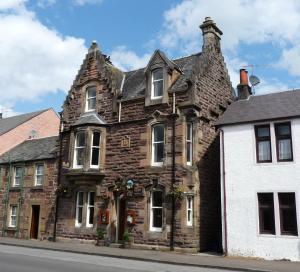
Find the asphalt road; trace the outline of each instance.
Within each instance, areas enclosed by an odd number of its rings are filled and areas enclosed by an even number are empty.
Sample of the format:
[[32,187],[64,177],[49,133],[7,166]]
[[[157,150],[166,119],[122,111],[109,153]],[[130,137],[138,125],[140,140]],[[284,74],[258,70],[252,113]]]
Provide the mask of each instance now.
[[139,261],[121,259],[71,253],[59,252],[48,250],[42,250],[11,246],[0,245],[0,272],[52,272],[56,271],[69,272],[127,272],[189,272],[225,272],[225,270],[219,270],[184,266],[163,264]]

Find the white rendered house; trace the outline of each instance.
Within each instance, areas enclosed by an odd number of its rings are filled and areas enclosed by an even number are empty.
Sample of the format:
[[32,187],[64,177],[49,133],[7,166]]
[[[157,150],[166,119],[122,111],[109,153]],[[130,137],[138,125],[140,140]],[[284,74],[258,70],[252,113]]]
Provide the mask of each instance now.
[[222,203],[223,249],[228,255],[237,256],[258,257],[268,259],[286,259],[294,261],[300,261],[300,245],[299,230],[300,218],[300,90],[289,91],[258,96],[252,96],[245,72],[241,70],[241,83],[238,87],[239,100],[230,105],[227,110],[221,117],[218,123],[221,132],[221,175]]

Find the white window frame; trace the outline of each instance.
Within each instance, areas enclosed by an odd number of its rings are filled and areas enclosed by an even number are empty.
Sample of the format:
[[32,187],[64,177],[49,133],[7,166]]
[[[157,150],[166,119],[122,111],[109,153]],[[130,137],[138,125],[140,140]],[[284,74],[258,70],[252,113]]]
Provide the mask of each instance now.
[[[97,90],[95,86],[90,86],[86,88],[86,95],[85,108],[85,112],[88,112],[96,110],[97,96]],[[89,103],[88,103],[90,99],[95,99],[95,108],[93,109],[88,109],[88,107]],[[89,97],[89,91],[91,91],[94,87],[96,91],[95,94],[95,96]]]
[[[17,226],[17,222],[18,206],[16,205],[10,205],[10,212],[9,223],[9,227],[13,227],[13,228]],[[13,218],[15,218],[15,222],[13,225]]]
[[[78,191],[76,195],[76,212],[75,223],[75,227],[81,227],[83,223],[83,217],[84,219],[83,215],[85,199],[85,195],[83,191]],[[82,222],[80,223],[78,222],[79,216],[79,211],[80,207],[82,210]],[[82,205],[79,205],[79,194],[83,194],[82,195],[83,202]]]
[[[152,131],[152,140],[151,138],[152,143],[151,158],[151,165],[154,166],[161,166],[163,165],[163,161],[159,162],[155,161],[155,145],[161,143],[163,143],[164,144],[163,149],[165,149],[165,128],[164,124],[159,123],[157,124],[152,125],[151,129]],[[156,126],[163,126],[164,135],[163,140],[164,141],[159,141],[155,142],[154,139],[154,131]]]
[[86,216],[86,227],[91,228],[92,228],[94,224],[89,224],[90,211],[92,207],[93,209],[94,207],[94,212],[93,217],[95,213],[95,207],[94,203],[91,206],[90,203],[90,195],[93,193],[94,193],[94,200],[95,202],[95,192],[91,192],[87,192],[87,206],[86,211],[87,209]]
[[78,151],[76,150],[80,149],[84,149],[87,147],[85,146],[77,146],[78,139],[78,135],[81,133],[83,133],[85,138],[85,144],[86,142],[86,135],[85,131],[78,131],[75,135],[74,153],[73,160],[73,168],[78,168],[76,169],[83,168],[83,165],[77,165],[77,157]]
[[161,191],[153,191],[151,192],[150,201],[150,226],[149,230],[155,232],[162,232],[162,227],[161,228],[155,227],[153,227],[153,210],[156,209],[161,209],[162,211],[162,225],[163,227],[163,203],[161,207],[159,206],[153,206],[153,195],[155,192],[159,192],[163,194],[163,192]]
[[[20,187],[21,185],[23,173],[23,167],[21,166],[15,166],[14,168],[13,183],[13,187]],[[17,168],[20,169],[21,169],[21,175],[19,176],[15,175],[17,174]],[[19,178],[20,179],[19,183],[16,183],[16,178]]]
[[[188,122],[186,126],[186,161],[187,165],[191,166],[193,162],[193,126],[192,122]],[[187,157],[188,143],[190,143],[190,156],[189,158]],[[190,134],[190,139],[188,139],[188,131]]]
[[[155,100],[156,99],[160,99],[164,96],[163,95],[159,96],[155,96],[154,87],[155,85],[154,84],[155,82],[159,82],[162,81],[163,87],[163,91],[164,89],[164,72],[163,68],[156,68],[158,69],[154,69],[151,73],[151,99]],[[161,70],[162,72],[162,78],[154,80],[154,72],[158,70]]]
[[[193,225],[193,208],[194,200],[193,196],[189,195],[186,198],[186,221],[187,226],[192,227]],[[189,211],[190,213],[190,220],[189,217]]]
[[[91,143],[90,156],[90,168],[96,168],[96,169],[100,167],[100,160],[101,144],[101,135],[100,131],[92,131]],[[98,149],[98,163],[97,165],[93,165],[92,162],[93,149]],[[99,133],[99,146],[93,146],[94,134],[95,133]]]
[[[44,165],[43,163],[39,163],[35,165],[35,186],[42,186],[44,181]],[[42,167],[42,174],[38,174],[38,169],[41,165]],[[38,177],[42,176],[40,177],[42,177],[41,184],[38,184]]]

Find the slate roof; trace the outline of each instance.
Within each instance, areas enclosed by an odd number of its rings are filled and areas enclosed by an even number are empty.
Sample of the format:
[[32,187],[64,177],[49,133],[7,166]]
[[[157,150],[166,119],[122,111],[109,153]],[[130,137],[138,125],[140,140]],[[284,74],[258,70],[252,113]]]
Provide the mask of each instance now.
[[107,123],[96,113],[94,112],[88,112],[83,114],[79,117],[79,119],[72,125],[75,126],[90,124],[102,125]]
[[[146,95],[145,94],[146,84],[145,71],[145,67],[140,69],[132,71],[125,72],[125,79],[124,84],[122,90],[122,100],[126,100]],[[178,88],[182,85],[185,84],[186,80],[190,80],[192,75],[193,69],[195,62],[199,59],[200,53],[180,58],[179,59],[169,60],[170,63],[174,63],[183,73],[175,83],[172,89]]]
[[4,164],[10,162],[14,162],[12,163],[18,162],[31,161],[47,159],[51,159],[55,158],[56,144],[57,144],[58,136],[36,139],[27,140],[0,156],[0,164]]
[[48,110],[50,109],[46,109],[44,110],[38,111],[30,113],[19,115],[11,117],[5,118],[0,119],[0,135],[4,134],[9,131],[26,122],[31,119]]
[[264,95],[250,96],[248,100],[242,100],[236,101],[230,105],[224,113],[220,118],[216,124],[220,126],[225,125],[245,123],[279,119],[296,117],[300,117],[300,90],[294,90],[288,91],[275,93]]

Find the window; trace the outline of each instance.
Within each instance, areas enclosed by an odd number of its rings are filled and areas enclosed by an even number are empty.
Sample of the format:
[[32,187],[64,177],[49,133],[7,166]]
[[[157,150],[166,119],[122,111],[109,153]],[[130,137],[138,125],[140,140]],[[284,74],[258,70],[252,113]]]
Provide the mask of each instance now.
[[293,159],[292,145],[291,132],[291,126],[289,122],[285,123],[281,123],[275,124],[276,145],[277,153],[277,160],[280,161],[292,161]]
[[79,192],[77,193],[76,206],[76,215],[75,226],[80,227],[82,225],[83,219],[83,211],[84,199],[83,201],[84,194],[83,192]]
[[16,227],[17,225],[17,205],[11,205],[10,208],[10,214],[9,223],[9,227]]
[[187,210],[187,226],[193,226],[193,197],[191,196],[187,196],[186,200],[187,200],[186,206]]
[[163,202],[163,192],[161,191],[153,191],[151,195],[150,212],[150,231],[162,231],[163,219],[163,206],[162,208]]
[[255,126],[256,144],[256,152],[257,162],[261,163],[264,162],[272,162],[271,149],[271,147],[270,126],[268,125],[263,125],[259,126]]
[[94,87],[88,87],[86,93],[86,111],[91,111],[96,109],[96,87],[92,86]]
[[160,68],[152,71],[152,80],[151,95],[151,99],[157,99],[162,98],[163,94],[163,86],[164,82],[163,77],[163,70],[164,69]]
[[193,149],[193,140],[192,142],[193,134],[193,128],[192,123],[187,123],[186,140],[186,157],[187,163],[188,165],[192,165]]
[[91,150],[91,160],[90,162],[91,168],[97,168],[99,167],[99,163],[100,147],[100,133],[95,131],[95,132],[92,133]]
[[281,234],[284,235],[298,235],[297,226],[296,206],[295,201],[295,193],[278,193],[280,221]]
[[156,166],[160,166],[163,164],[164,152],[164,125],[162,124],[157,124],[152,127],[152,165]]
[[259,217],[259,229],[261,234],[275,234],[275,227],[274,210],[274,206],[273,193],[258,193],[258,197]]
[[37,164],[35,170],[35,185],[37,186],[41,186],[43,184],[44,174],[44,165],[42,164]]
[[18,167],[18,166],[14,168],[14,179],[13,186],[17,187],[21,185],[22,175],[23,169],[22,167]]
[[82,168],[84,163],[85,152],[86,138],[84,130],[79,132],[77,132],[76,137],[75,143],[74,158],[74,168]]
[[89,227],[93,227],[94,221],[94,199],[95,193],[93,192],[88,192],[87,209],[87,215],[86,226]]

